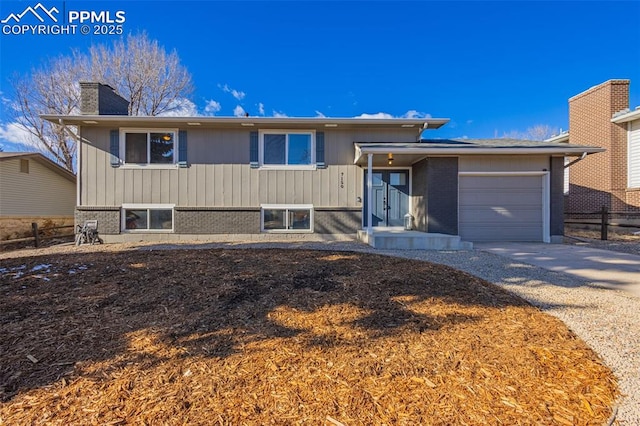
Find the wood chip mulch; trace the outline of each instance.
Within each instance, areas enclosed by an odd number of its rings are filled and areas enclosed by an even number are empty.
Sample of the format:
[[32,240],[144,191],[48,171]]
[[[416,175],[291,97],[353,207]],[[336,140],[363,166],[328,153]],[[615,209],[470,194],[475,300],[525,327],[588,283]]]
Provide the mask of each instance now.
[[445,266],[368,254],[298,250],[204,250],[85,252],[4,259],[0,264],[0,425],[33,424],[73,425],[160,424],[291,424],[336,425],[457,424],[464,425],[507,424],[603,425],[610,416],[617,393],[615,378],[591,350],[559,321],[487,282]]

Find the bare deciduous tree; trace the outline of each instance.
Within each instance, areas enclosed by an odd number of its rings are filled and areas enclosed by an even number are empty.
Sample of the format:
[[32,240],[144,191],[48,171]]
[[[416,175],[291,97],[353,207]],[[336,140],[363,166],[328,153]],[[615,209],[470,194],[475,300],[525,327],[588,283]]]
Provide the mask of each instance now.
[[72,126],[60,126],[41,119],[41,114],[71,115],[79,113],[80,98],[79,81],[96,81],[113,86],[121,96],[130,100],[129,115],[162,115],[180,108],[181,104],[187,101],[193,89],[190,74],[182,64],[176,52],[167,53],[162,46],[143,33],[118,40],[111,45],[93,45],[87,54],[78,52],[50,60],[40,68],[32,70],[30,74],[14,77],[12,81],[14,96],[12,104],[14,121],[35,140],[37,147],[68,170],[73,171],[78,138],[77,129]]
[[129,115],[142,115],[155,116],[170,112],[175,109],[179,108],[181,101],[189,96],[193,90],[190,75],[186,68],[182,66],[175,50],[168,54],[155,40],[151,40],[143,33],[137,36],[130,36],[125,40],[120,39],[111,46],[99,45],[90,47],[90,56],[92,77],[115,88],[117,92],[130,101]]
[[524,132],[518,131],[513,131],[503,134],[502,138],[507,139],[521,139],[535,141],[543,141],[559,133],[559,129],[550,126],[545,124],[540,124],[527,128]]
[[68,170],[73,171],[73,161],[76,150],[76,128],[66,128],[53,124],[40,118],[40,114],[51,114],[68,115],[76,112],[80,101],[77,81],[82,75],[83,66],[80,62],[82,58],[66,57],[60,57],[53,60],[46,66],[39,69],[34,69],[29,76],[15,76],[12,81],[13,88],[15,95],[13,105],[15,123],[26,132],[38,148]]

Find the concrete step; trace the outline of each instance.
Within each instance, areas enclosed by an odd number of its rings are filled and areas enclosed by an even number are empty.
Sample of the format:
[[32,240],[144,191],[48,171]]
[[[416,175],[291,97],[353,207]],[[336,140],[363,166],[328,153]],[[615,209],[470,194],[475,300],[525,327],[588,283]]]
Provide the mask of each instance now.
[[372,235],[368,235],[365,229],[358,232],[358,240],[368,244],[377,249],[390,250],[471,250],[473,247],[472,243],[461,241],[459,236],[435,233],[425,233],[416,231],[394,230],[375,230]]

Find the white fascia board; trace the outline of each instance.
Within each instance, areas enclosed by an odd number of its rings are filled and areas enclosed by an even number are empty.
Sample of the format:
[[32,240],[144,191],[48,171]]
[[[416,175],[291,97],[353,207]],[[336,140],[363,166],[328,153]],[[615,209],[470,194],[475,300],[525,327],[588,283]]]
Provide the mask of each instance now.
[[558,135],[556,135],[544,140],[544,142],[549,143],[568,143],[569,141],[569,132],[565,132]]
[[311,127],[342,128],[356,127],[361,128],[371,127],[380,128],[401,128],[418,130],[439,128],[451,120],[447,118],[423,118],[419,119],[397,118],[349,118],[311,117],[307,118],[287,117],[207,117],[203,116],[193,117],[105,115],[45,115],[40,118],[56,123],[62,122],[67,125],[94,126],[116,123],[147,126],[158,125],[182,124],[186,126],[229,127],[242,126],[246,128],[279,125],[285,127],[290,125],[297,126],[307,125]]
[[355,144],[356,152],[354,164],[358,164],[366,155],[370,153],[376,155],[385,155],[390,152],[397,155],[406,154],[440,156],[479,155],[541,155],[564,156],[580,156],[586,153],[587,155],[606,151],[604,148],[594,147],[572,147],[567,143],[567,147],[539,148],[433,148],[423,148],[415,147],[406,148],[389,146],[381,147],[365,147]]
[[633,111],[627,112],[629,113],[622,114],[611,119],[611,122],[614,123],[618,124],[633,121],[640,119],[640,106]]

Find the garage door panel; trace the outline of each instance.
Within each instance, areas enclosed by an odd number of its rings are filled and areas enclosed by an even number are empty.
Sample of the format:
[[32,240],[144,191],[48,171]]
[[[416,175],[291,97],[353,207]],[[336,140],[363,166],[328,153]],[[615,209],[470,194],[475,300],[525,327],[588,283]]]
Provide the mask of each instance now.
[[459,234],[463,239],[471,241],[543,241],[543,191],[542,176],[475,176],[459,176]]
[[463,222],[476,223],[488,222],[503,223],[516,223],[520,224],[533,223],[540,226],[542,223],[541,212],[537,210],[497,209],[483,209],[478,211],[473,211],[465,210],[460,212],[459,216],[459,220]]
[[541,233],[540,228],[535,226],[525,227],[519,226],[515,228],[500,226],[494,230],[492,234],[488,235],[485,229],[479,228],[471,228],[467,230],[462,238],[468,241],[480,242],[489,241],[541,241]]
[[505,193],[481,192],[460,192],[460,198],[465,200],[465,204],[470,205],[489,205],[512,206],[514,198],[518,198],[519,205],[525,205],[537,208],[540,204],[540,199],[541,195],[539,189],[537,192],[525,191],[521,192]]
[[467,176],[460,180],[460,190],[472,189],[477,190],[477,189],[484,190],[489,187],[495,190],[505,191],[506,190],[515,190],[519,191],[525,189],[530,189],[537,190],[540,186],[540,176],[520,176],[516,177],[510,176]]

